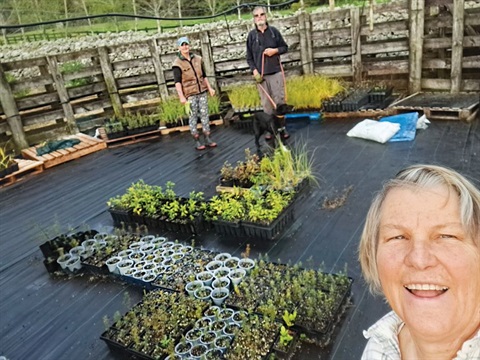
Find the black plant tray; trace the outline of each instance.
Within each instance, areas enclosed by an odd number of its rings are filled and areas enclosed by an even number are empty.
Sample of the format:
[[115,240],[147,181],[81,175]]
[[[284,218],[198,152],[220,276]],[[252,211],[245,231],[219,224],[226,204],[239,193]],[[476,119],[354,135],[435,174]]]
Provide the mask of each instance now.
[[110,332],[110,333],[114,332],[118,332],[118,330],[111,328],[110,329],[105,331],[100,337],[101,340],[105,341],[110,351],[114,354],[115,354],[115,357],[120,359],[125,360],[131,359],[131,356],[126,347],[122,344],[117,342],[110,338],[107,334]]
[[290,203],[270,225],[263,225],[250,222],[241,222],[244,229],[246,236],[252,237],[264,240],[273,240],[279,236],[294,220],[294,202]]
[[103,265],[99,266],[87,263],[81,262],[82,265],[86,272],[90,273],[94,275],[106,275],[110,274],[110,272],[107,267],[104,262]]
[[150,125],[148,126],[141,127],[130,129],[128,129],[128,134],[129,136],[154,131],[158,129],[158,125]]
[[[155,289],[156,287],[151,283],[153,282],[147,282],[140,279],[137,279],[131,276],[121,275],[115,275],[124,282],[135,286],[141,287],[149,291]],[[168,289],[166,290],[170,290],[172,289]]]
[[142,225],[146,225],[145,222],[145,216],[133,213],[131,213],[130,216],[130,224],[135,224],[140,226]]
[[51,274],[62,270],[60,266],[57,262],[57,261],[48,262],[47,258],[46,260],[45,258],[43,261],[45,267],[50,274],[51,272]]
[[359,110],[362,106],[368,103],[369,95],[369,89],[356,89],[342,101],[342,111],[348,112],[349,111],[355,111]]
[[389,97],[382,99],[384,100],[369,101],[366,105],[362,106],[360,110],[371,110],[384,109],[388,107],[395,99],[395,97],[393,96],[389,96]]
[[294,198],[294,200],[297,200],[299,198],[305,193],[309,186],[309,179],[307,178],[303,178],[294,188],[295,193]]
[[295,329],[321,341],[328,341],[332,334],[334,327],[339,321],[344,312],[346,306],[351,294],[351,288],[354,280],[350,278],[351,281],[347,290],[345,291],[334,312],[328,323],[321,329],[312,329],[301,324],[297,323],[294,325]]
[[99,232],[95,230],[90,230],[85,232],[82,231],[70,234],[65,234],[58,236],[51,240],[47,241],[41,245],[39,247],[45,259],[51,257],[58,258],[59,254],[56,250],[60,247],[64,247],[64,253],[67,253],[72,247],[68,245],[69,243],[69,237],[77,237],[80,243],[85,240],[92,238]]
[[369,103],[376,102],[382,102],[386,99],[391,96],[393,91],[393,87],[386,87],[388,88],[375,90],[375,89],[370,90],[369,94],[368,95],[368,101]]
[[188,234],[198,234],[205,230],[207,230],[209,226],[204,220],[202,214],[198,214],[200,215],[195,216],[193,220],[175,221],[170,220],[161,218],[144,217],[144,223],[150,231],[169,231],[177,233]]
[[123,210],[111,208],[109,208],[108,211],[109,212],[111,216],[115,226],[121,226],[123,222],[123,224],[128,224],[132,222],[131,213],[131,211],[127,210]]
[[240,237],[245,236],[244,228],[242,226],[240,222],[231,222],[222,220],[218,219],[220,220],[213,220],[212,223],[216,232],[221,235],[227,236]]
[[285,350],[277,346],[279,342],[280,336],[280,331],[273,345],[270,353],[276,354],[275,355],[275,359],[282,360],[289,360],[293,357],[295,349],[296,349],[296,344],[298,336],[298,332],[294,330],[291,331],[295,333],[293,334],[293,338]]
[[342,105],[341,100],[326,100],[328,101],[324,101],[322,108],[324,112],[342,112]]
[[253,118],[250,118],[246,119],[240,119],[233,122],[233,127],[236,129],[240,130],[244,130],[248,132],[253,133]]
[[124,130],[123,131],[111,132],[110,133],[106,132],[106,133],[108,140],[110,140],[124,137],[128,135],[128,131]]

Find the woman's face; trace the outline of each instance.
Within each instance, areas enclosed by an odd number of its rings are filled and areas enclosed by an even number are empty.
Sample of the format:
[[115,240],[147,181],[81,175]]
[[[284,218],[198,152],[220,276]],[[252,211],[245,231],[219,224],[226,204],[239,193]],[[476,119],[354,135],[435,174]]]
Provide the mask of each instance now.
[[474,245],[473,239],[469,237],[461,223],[458,198],[455,192],[442,186],[426,189],[393,189],[387,195],[382,208],[378,243],[377,258],[378,271],[383,291],[391,307],[405,323],[412,335],[426,336],[437,340],[448,339],[449,334],[459,339],[471,336],[480,325],[480,249]]
[[186,43],[183,43],[183,44],[179,46],[179,50],[181,54],[185,57],[188,57],[190,49],[190,45]]

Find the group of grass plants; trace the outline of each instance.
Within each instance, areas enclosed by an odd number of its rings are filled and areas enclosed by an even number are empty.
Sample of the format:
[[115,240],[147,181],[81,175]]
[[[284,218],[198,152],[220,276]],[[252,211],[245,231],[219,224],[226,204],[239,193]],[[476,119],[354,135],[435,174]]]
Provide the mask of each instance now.
[[[178,96],[174,95],[166,99],[161,102],[158,107],[158,112],[160,120],[163,125],[171,124],[175,124],[183,120],[188,118],[190,109],[188,105],[182,104],[179,100]],[[216,96],[208,96],[208,110],[210,115],[220,114],[221,101],[219,96],[215,95]]]
[[[333,97],[344,90],[344,85],[340,80],[317,75],[304,75],[302,76],[288,77],[286,80],[286,94],[288,104],[299,110],[304,109],[317,109],[321,108],[322,101]],[[257,86],[262,86],[262,84],[256,85],[252,83],[231,86],[226,88],[230,103],[235,110],[252,110],[261,108],[260,98]]]

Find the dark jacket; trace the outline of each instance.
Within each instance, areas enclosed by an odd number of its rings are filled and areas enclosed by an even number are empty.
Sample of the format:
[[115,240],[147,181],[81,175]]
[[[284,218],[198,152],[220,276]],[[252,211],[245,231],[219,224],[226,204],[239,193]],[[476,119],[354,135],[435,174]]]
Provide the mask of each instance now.
[[[191,54],[191,59],[190,61],[185,58],[180,54],[174,61],[172,66],[174,73],[175,82],[181,82],[183,91],[185,98],[187,98],[190,96],[199,94],[207,90],[207,86],[205,85],[204,78],[205,77],[202,64],[202,58],[197,55]],[[178,75],[179,69],[181,76],[178,80]]]
[[262,57],[263,51],[267,48],[278,48],[278,54],[270,57],[265,56],[265,59],[263,75],[273,74],[281,71],[280,64],[280,55],[285,53],[288,51],[288,47],[279,31],[275,27],[267,25],[267,29],[263,33],[256,28],[250,31],[247,38],[247,62],[252,72],[255,68],[262,75]]

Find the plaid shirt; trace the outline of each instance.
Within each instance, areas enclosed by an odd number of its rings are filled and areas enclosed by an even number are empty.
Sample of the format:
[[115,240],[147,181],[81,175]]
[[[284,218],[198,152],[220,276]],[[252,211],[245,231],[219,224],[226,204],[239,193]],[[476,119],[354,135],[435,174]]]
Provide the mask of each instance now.
[[[362,355],[362,360],[401,360],[400,350],[398,340],[398,335],[404,325],[403,321],[392,311],[379,320],[364,333],[365,338],[369,340]],[[456,356],[453,360],[480,360],[480,330],[474,337],[463,344],[462,349],[458,351]]]

